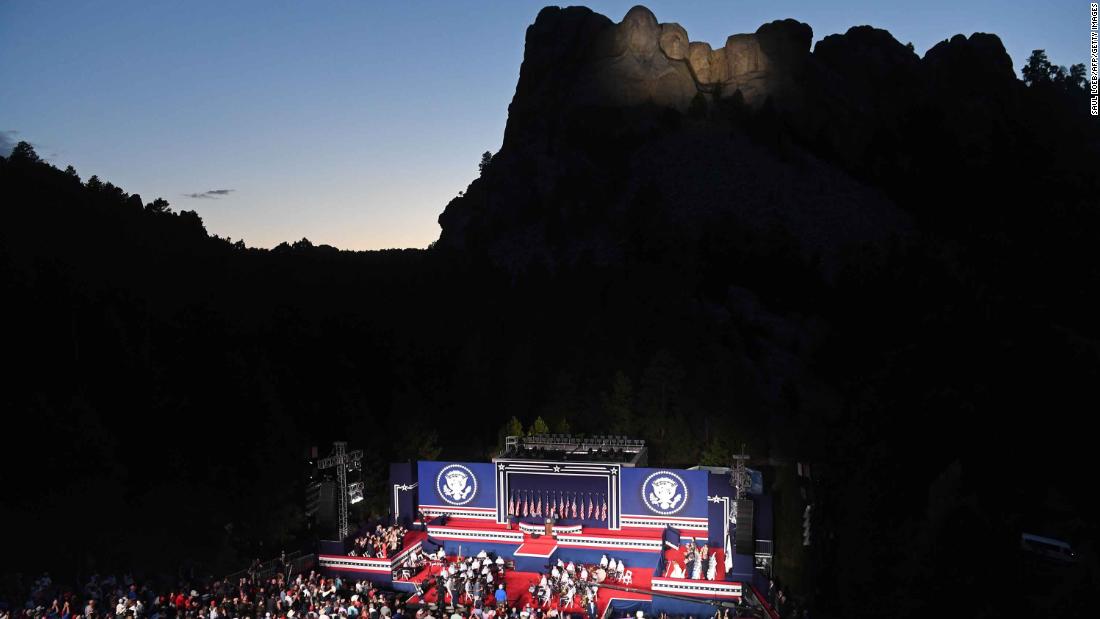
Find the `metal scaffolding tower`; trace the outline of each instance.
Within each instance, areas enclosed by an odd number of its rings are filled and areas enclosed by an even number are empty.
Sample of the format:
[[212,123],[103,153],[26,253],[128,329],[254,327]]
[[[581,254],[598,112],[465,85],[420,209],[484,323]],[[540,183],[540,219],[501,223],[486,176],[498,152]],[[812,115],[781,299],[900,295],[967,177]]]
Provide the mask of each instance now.
[[362,450],[356,450],[349,453],[346,452],[347,443],[342,441],[334,442],[334,449],[333,454],[318,461],[317,469],[335,468],[337,480],[337,504],[338,534],[341,541],[345,540],[349,534],[348,514],[349,496],[349,489],[347,481],[347,473],[349,469],[359,469],[363,454]]
[[733,454],[733,464],[730,470],[730,483],[735,489],[735,500],[739,500],[744,499],[752,483],[751,477],[747,469],[746,463],[750,457],[745,454],[744,443],[741,446],[741,454]]

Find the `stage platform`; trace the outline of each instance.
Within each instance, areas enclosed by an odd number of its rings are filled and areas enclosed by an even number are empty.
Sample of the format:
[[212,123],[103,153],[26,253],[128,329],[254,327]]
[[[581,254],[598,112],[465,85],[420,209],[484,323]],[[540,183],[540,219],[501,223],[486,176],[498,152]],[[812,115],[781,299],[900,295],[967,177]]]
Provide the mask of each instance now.
[[[685,564],[685,548],[682,546],[676,549],[666,548],[664,551],[664,566],[662,577],[670,577],[675,565],[679,565],[680,569],[686,574],[690,573],[690,567]],[[711,553],[716,557],[716,570],[718,574],[724,573],[725,552],[722,548],[711,549]],[[703,575],[706,576],[706,565],[703,568]]]
[[[600,585],[599,613],[610,608],[618,616],[637,612],[713,616],[715,602],[738,601],[742,591],[756,576],[754,552],[744,545],[746,527],[752,539],[771,540],[771,525],[760,527],[739,504],[728,473],[700,469],[647,468],[641,460],[616,458],[627,439],[611,437],[607,445],[581,449],[562,436],[518,438],[519,451],[513,449],[488,462],[423,461],[391,464],[392,514],[394,520],[408,524],[415,518],[426,534],[420,542],[426,553],[442,550],[449,556],[471,556],[483,552],[506,559],[509,603],[525,605],[529,586],[559,562],[592,565],[604,558],[622,563],[633,576],[630,584],[605,582]],[[707,545],[715,559],[715,581],[687,579],[694,567],[684,564],[684,549],[692,543]],[[414,594],[424,575],[391,582],[393,587]],[[727,570],[724,549],[734,545],[734,539],[742,539],[742,554],[734,555],[731,569]],[[579,600],[575,607],[560,610],[583,615]],[[562,453],[545,449],[548,440]],[[546,528],[546,519],[554,519],[550,533]],[[681,578],[670,577],[677,565]],[[534,440],[538,448],[523,447]],[[738,517],[743,528],[737,536]],[[709,564],[699,574],[705,578]]]
[[383,582],[391,581],[394,570],[400,566],[412,552],[422,548],[427,540],[427,534],[423,531],[406,531],[402,547],[394,556],[385,558],[375,557],[371,558],[350,556],[322,551],[318,556],[318,565],[327,571],[335,573],[341,572],[349,576]]
[[[633,571],[633,582],[637,591],[625,591],[602,587],[597,594],[597,604],[598,616],[602,617],[608,605],[617,600],[631,600],[645,602],[651,602],[653,598],[651,591],[652,570],[640,568]],[[542,574],[537,572],[511,571],[505,573],[504,581],[509,606],[521,609],[529,604],[536,609],[540,607],[538,600],[533,598],[530,592],[530,587],[539,583]],[[582,598],[578,594],[570,607],[562,608],[558,599],[552,600],[549,608],[590,619],[584,609]],[[439,605],[438,590],[433,588],[422,597],[415,595],[410,596],[406,602],[410,605]],[[440,566],[434,566],[423,570],[412,579],[418,581],[440,572]],[[459,602],[467,606],[469,601],[464,599]]]
[[[651,570],[644,568],[633,568],[631,585],[614,584],[600,587],[597,596],[598,616],[603,617],[608,605],[629,606],[633,603],[652,603],[655,598],[674,597],[681,600],[696,598],[703,602],[725,601],[734,603],[742,597],[742,583],[732,582],[661,578],[655,578]],[[504,578],[509,606],[522,609],[529,604],[533,607],[539,607],[539,601],[532,598],[529,588],[539,582],[541,574],[537,572],[509,571]],[[561,608],[558,599],[552,600],[549,608],[588,618],[583,606],[583,601],[579,595],[574,599],[572,607]],[[423,597],[413,594],[406,602],[411,605],[439,605],[438,590],[432,587]],[[439,573],[439,565],[422,570],[411,580],[419,582],[428,577]],[[695,612],[706,607],[686,605],[681,601],[681,608]],[[468,605],[470,600],[461,599],[459,604]]]
[[540,538],[535,538],[529,537],[512,553],[516,556],[525,557],[534,557],[548,559],[552,556],[558,548],[557,541],[552,537],[543,536]]

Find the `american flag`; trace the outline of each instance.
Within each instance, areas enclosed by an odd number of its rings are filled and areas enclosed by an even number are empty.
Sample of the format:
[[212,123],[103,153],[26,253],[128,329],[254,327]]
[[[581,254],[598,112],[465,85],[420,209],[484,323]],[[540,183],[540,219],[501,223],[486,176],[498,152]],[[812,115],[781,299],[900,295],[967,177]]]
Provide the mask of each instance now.
[[564,496],[563,494],[559,494],[559,513],[563,515],[564,517],[565,509],[565,501]]
[[593,501],[591,495],[588,496],[588,501],[587,518],[591,519],[593,515],[594,510],[594,506]]
[[526,493],[524,494],[522,514],[523,517],[527,517],[529,515],[528,504]]
[[542,498],[543,497],[539,496],[534,515],[538,517],[541,517],[542,513]]
[[508,515],[514,515],[514,493],[513,493],[509,500],[508,507]]
[[576,498],[574,495],[571,506],[572,513],[572,517],[575,518],[577,517],[577,507]]
[[604,498],[601,506],[599,520],[604,521],[607,519],[607,503],[606,498]]

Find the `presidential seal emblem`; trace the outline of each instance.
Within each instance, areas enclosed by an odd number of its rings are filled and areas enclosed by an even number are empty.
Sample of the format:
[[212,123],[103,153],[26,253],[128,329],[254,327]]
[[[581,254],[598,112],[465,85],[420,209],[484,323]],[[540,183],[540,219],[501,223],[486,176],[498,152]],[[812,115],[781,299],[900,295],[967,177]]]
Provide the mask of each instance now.
[[654,512],[663,515],[670,515],[680,512],[687,502],[688,490],[687,486],[683,479],[678,475],[669,471],[658,471],[649,475],[643,483],[641,488],[643,503]]
[[453,505],[463,505],[471,501],[477,492],[477,480],[470,469],[462,465],[452,464],[442,468],[437,477],[436,487],[440,497],[446,502]]

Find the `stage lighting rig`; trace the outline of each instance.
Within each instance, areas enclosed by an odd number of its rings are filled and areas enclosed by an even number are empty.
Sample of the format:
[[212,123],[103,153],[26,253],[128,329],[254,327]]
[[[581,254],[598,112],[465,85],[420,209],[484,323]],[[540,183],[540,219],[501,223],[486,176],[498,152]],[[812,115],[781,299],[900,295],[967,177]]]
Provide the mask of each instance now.
[[[347,442],[338,441],[333,443],[334,449],[332,455],[317,461],[317,469],[335,468],[337,479],[337,497],[338,533],[341,540],[346,539],[349,533],[348,516],[349,495],[350,491],[347,480],[347,470],[356,470],[360,468],[363,455],[362,449],[346,453]],[[362,483],[359,481],[359,498],[356,502],[362,499]]]

